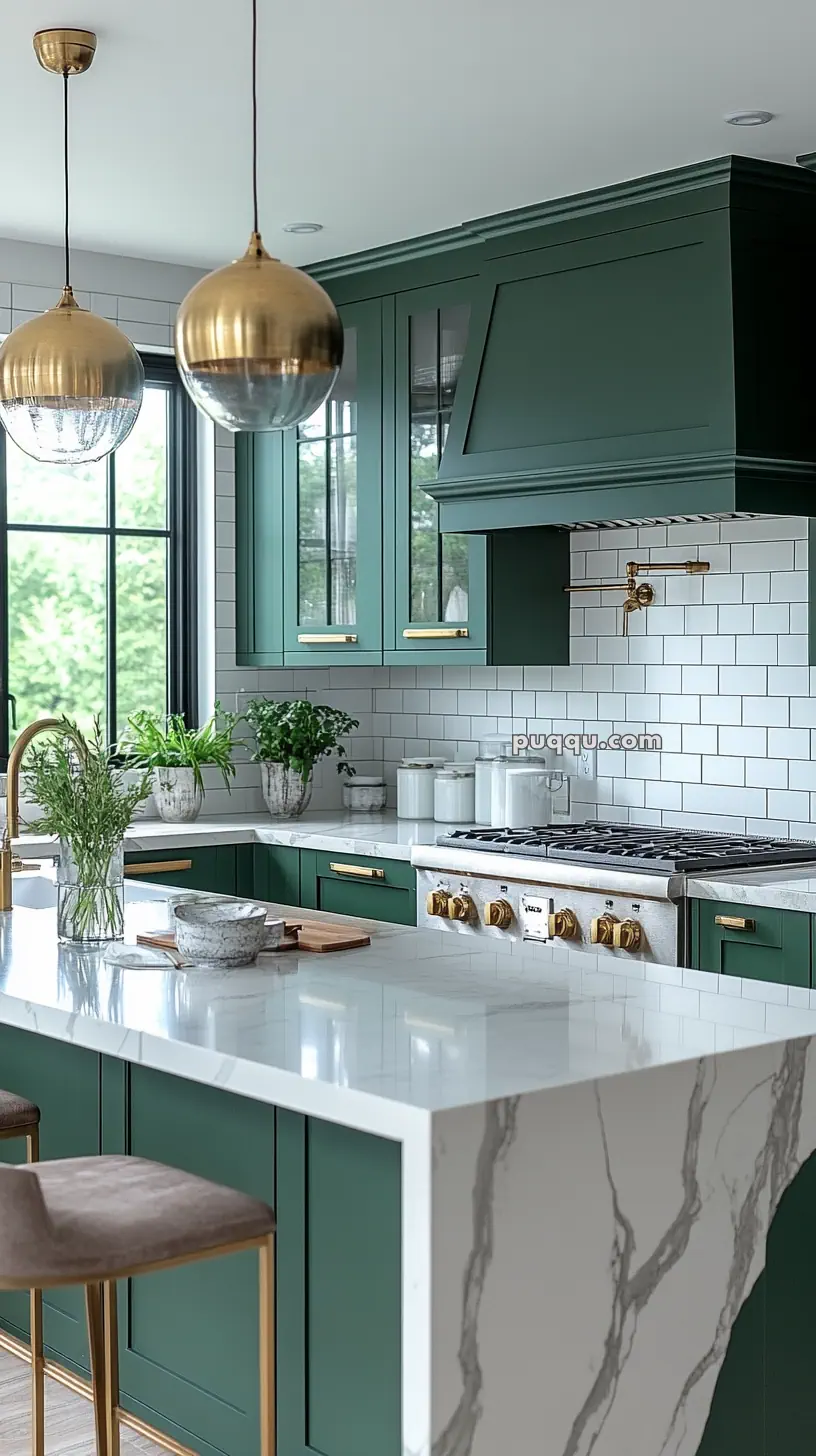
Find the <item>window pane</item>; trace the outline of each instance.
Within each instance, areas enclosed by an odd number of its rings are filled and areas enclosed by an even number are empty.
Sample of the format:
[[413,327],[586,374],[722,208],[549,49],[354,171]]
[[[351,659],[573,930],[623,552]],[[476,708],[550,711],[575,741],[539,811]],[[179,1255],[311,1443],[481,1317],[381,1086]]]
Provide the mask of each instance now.
[[438,334],[438,314],[435,310],[412,316],[410,324],[411,415],[438,410],[437,386],[438,377],[437,360]]
[[299,604],[298,621],[301,626],[324,626],[327,622],[327,570],[326,465],[326,443],[306,440],[298,444],[298,598]]
[[132,432],[115,455],[116,527],[156,528],[165,529],[167,520],[167,437],[169,392],[165,387],[147,385],[141,410]]
[[442,409],[450,409],[452,406],[466,345],[469,321],[470,307],[467,303],[443,309],[440,314],[440,403]]
[[466,622],[468,618],[469,554],[469,539],[467,535],[450,533],[442,535],[442,617],[447,622]]
[[84,731],[90,730],[95,713],[104,716],[106,701],[106,541],[105,537],[10,531],[8,537],[9,617],[9,689],[17,697],[17,719],[20,729],[34,718],[64,714],[76,719]]
[[131,713],[142,707],[163,714],[167,711],[167,542],[164,538],[120,537],[116,544],[116,674],[117,722],[113,736],[118,737]]
[[331,623],[352,626],[356,620],[357,526],[357,465],[356,436],[337,439],[331,443],[330,507],[331,511]]
[[74,466],[61,466],[36,462],[17,448],[10,437],[6,436],[8,521],[12,523],[35,524],[105,526],[107,513],[106,490],[106,465],[104,461]]
[[329,414],[329,431],[331,435],[351,434],[357,432],[357,404],[358,392],[357,369],[357,328],[350,328],[345,331],[343,364],[329,398],[328,408]]
[[417,622],[431,622],[439,620],[438,563],[438,513],[435,501],[420,485],[436,478],[438,463],[436,416],[432,423],[412,421],[410,444],[411,448],[410,481],[411,536],[410,540],[411,620]]
[[298,439],[310,439],[326,437],[328,421],[327,412],[327,405],[324,403],[305,421],[298,428]]

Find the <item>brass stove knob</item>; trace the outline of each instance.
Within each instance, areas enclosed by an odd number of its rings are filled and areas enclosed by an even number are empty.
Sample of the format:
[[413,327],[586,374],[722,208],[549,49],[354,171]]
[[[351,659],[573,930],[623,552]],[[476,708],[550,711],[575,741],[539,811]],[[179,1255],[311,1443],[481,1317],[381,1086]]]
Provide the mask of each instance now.
[[470,895],[463,894],[448,898],[447,915],[452,920],[467,921],[472,919],[475,911],[475,905]]
[[484,921],[486,925],[504,930],[510,927],[513,917],[513,910],[509,902],[503,899],[487,901],[484,908]]
[[548,920],[549,936],[555,938],[571,939],[577,938],[579,930],[577,917],[571,909],[563,909],[549,915]]
[[614,931],[618,918],[607,912],[592,919],[591,924],[590,939],[592,944],[612,945]]
[[436,890],[426,894],[426,910],[429,916],[440,917],[446,918],[448,914],[448,909],[449,897],[445,891],[440,890]]
[[637,920],[629,918],[615,924],[613,930],[613,948],[621,949],[632,952],[638,950],[641,944],[642,936],[642,927]]

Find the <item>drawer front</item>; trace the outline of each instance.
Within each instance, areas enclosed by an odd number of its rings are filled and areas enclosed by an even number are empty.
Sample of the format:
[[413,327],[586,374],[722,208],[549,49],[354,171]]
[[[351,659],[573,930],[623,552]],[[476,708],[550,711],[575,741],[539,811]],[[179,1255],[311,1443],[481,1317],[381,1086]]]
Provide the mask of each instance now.
[[130,852],[125,855],[125,876],[186,889],[228,894],[236,894],[236,845],[198,847],[193,849]]
[[409,862],[379,859],[341,853],[303,850],[301,854],[301,902],[304,906],[334,913],[410,925],[416,924],[416,874]]
[[693,960],[696,968],[721,974],[808,987],[811,982],[811,948],[810,917],[804,913],[768,907],[700,900],[694,902],[693,922],[697,930],[693,938]]

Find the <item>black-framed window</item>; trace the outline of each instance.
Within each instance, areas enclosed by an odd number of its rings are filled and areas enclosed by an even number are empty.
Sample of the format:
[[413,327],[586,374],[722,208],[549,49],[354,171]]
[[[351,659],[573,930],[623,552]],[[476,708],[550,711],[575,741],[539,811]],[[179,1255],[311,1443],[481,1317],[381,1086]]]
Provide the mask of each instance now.
[[0,427],[0,766],[4,765],[17,731],[34,718],[66,713],[87,729],[99,712],[109,741],[116,741],[130,713],[140,707],[184,713],[194,722],[196,621],[195,412],[170,358],[145,356],[145,399],[134,430],[119,450],[102,462],[74,467],[39,464],[20,452]]

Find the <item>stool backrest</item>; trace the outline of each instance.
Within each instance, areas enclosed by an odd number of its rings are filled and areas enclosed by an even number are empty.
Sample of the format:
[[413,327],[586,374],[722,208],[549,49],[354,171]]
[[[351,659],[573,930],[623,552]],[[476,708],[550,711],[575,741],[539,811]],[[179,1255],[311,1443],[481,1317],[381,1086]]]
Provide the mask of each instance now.
[[15,1167],[0,1163],[0,1288],[7,1279],[14,1279],[22,1267],[28,1268],[36,1261],[38,1253],[53,1249],[54,1229],[47,1211],[36,1172],[27,1167]]

